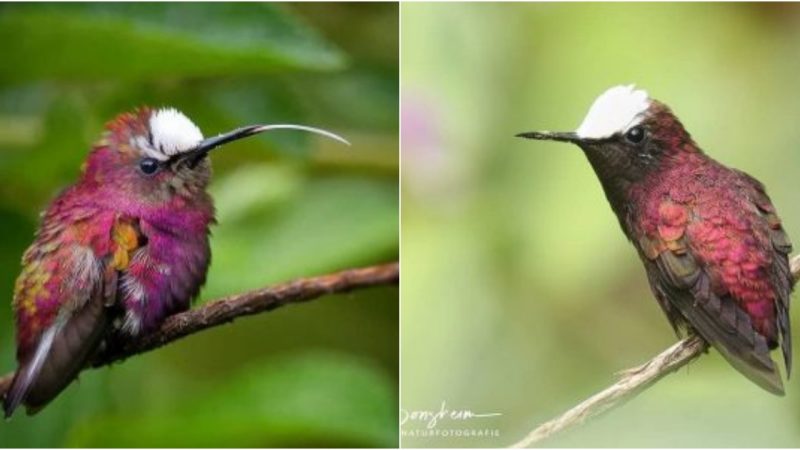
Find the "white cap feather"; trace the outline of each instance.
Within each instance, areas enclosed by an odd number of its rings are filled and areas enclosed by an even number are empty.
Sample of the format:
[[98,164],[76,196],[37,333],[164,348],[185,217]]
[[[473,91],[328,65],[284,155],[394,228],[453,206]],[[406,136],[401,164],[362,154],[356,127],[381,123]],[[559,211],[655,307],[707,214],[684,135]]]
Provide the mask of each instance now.
[[155,150],[168,157],[190,150],[203,140],[203,136],[199,128],[186,116],[174,108],[165,108],[154,111],[151,115],[149,123],[153,146]]
[[576,131],[577,135],[582,138],[589,138],[600,139],[609,137],[617,133],[623,133],[643,120],[645,114],[650,105],[650,98],[645,90],[637,90],[633,84],[626,86],[616,86],[609,89],[599,96],[592,105],[583,121]]

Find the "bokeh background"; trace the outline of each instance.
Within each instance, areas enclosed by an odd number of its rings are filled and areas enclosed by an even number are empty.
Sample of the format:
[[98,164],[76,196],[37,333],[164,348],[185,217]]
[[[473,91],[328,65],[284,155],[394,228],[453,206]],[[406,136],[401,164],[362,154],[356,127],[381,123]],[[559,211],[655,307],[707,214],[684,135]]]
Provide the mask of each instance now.
[[[513,134],[536,129],[575,130],[595,97],[613,84],[636,83],[673,107],[698,143],[720,162],[745,170],[765,183],[789,233],[800,243],[800,202],[798,198],[800,124],[800,6],[785,4],[432,4],[402,4],[402,252],[403,266],[401,407],[404,411],[439,410],[442,400],[451,409],[503,414],[497,417],[440,423],[437,428],[497,429],[500,437],[400,437],[404,446],[499,446],[514,443],[537,424],[555,416],[613,382],[616,372],[640,364],[677,340],[652,296],[635,251],[624,238],[592,170],[577,146],[517,140]],[[786,384],[787,396],[781,399],[758,389],[713,352],[618,409],[545,443],[549,446],[800,446],[800,382],[796,375]],[[412,420],[402,427],[406,433],[426,426]]]
[[[217,203],[219,224],[212,239],[213,263],[200,302],[282,281],[398,259],[398,5],[391,4],[49,4],[0,6],[0,181],[0,292],[7,293],[0,309],[0,371],[14,369],[11,296],[21,254],[31,240],[41,210],[57,191],[75,180],[81,162],[109,119],[138,105],[170,105],[184,111],[208,136],[250,123],[300,123],[328,128],[351,139],[350,149],[304,133],[280,132],[238,142],[213,155],[215,174],[211,189]],[[113,367],[89,371],[34,419],[20,414],[0,426],[0,446],[159,446],[397,446],[398,288],[386,286],[281,309],[207,331]]]

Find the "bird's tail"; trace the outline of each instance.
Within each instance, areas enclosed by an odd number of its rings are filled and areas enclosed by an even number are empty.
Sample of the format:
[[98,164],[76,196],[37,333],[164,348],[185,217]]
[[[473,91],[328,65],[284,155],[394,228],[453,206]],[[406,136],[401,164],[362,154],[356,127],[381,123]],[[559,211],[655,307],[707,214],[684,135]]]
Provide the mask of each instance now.
[[5,397],[3,405],[6,419],[9,418],[17,407],[23,402],[35,380],[37,379],[46,360],[50,352],[55,337],[61,330],[65,321],[61,318],[57,318],[55,323],[49,328],[45,332],[40,339],[33,356],[28,358],[24,363],[22,363],[16,372],[11,385]]
[[42,335],[33,354],[21,360],[17,371],[3,402],[5,417],[9,418],[20,405],[25,404],[28,414],[34,414],[46,405],[71,383],[85,366],[88,360],[95,352],[108,325],[107,311],[101,301],[88,301],[82,308],[72,313],[64,312],[60,313],[54,322]]
[[733,353],[721,343],[717,342],[711,342],[714,346],[733,367],[757,385],[771,393],[781,396],[785,395],[784,385],[777,365],[767,355],[768,363],[765,363],[765,358],[762,356],[758,358],[751,354],[740,354]]
[[[743,310],[730,299],[722,301],[712,293],[712,300],[698,303],[698,307],[694,308],[689,320],[693,328],[723,356],[735,369],[762,388],[776,395],[784,396],[785,392],[779,369],[771,358],[769,346],[766,339],[753,329],[750,319]],[[715,318],[710,312],[715,309],[709,305],[718,305],[722,310],[721,316],[732,318],[727,320],[720,320],[718,314]],[[739,324],[735,328],[731,323]]]

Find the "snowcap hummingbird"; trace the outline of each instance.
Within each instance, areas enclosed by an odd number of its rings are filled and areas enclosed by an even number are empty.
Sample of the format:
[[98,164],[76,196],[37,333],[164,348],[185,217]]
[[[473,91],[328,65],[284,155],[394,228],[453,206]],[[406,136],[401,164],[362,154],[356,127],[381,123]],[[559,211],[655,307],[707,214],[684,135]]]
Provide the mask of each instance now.
[[724,166],[704,153],[668,107],[632,85],[612,87],[596,99],[580,126],[573,132],[525,132],[518,137],[574,143],[582,149],[594,170],[624,233],[636,248],[645,268],[654,295],[676,332],[686,330],[701,337],[719,351],[733,367],[761,387],[774,394],[784,395],[783,383],[778,368],[770,356],[770,350],[782,346],[787,378],[790,373],[792,356],[789,311],[793,280],[788,259],[792,246],[763,184],[744,172]]
[[21,403],[31,415],[45,406],[70,384],[102,346],[154,331],[170,315],[186,310],[204,283],[210,260],[209,227],[215,223],[213,202],[206,190],[211,174],[208,152],[226,143],[274,129],[296,129],[320,134],[348,144],[343,138],[324,130],[298,125],[256,125],[244,127],[210,138],[204,138],[199,128],[183,114],[173,108],[153,109],[146,107],[120,115],[106,125],[106,132],[89,154],[77,182],[63,191],[45,211],[34,241],[24,254],[22,261],[23,269],[16,283],[13,304],[15,314],[18,369],[3,402],[6,417],[10,417]]

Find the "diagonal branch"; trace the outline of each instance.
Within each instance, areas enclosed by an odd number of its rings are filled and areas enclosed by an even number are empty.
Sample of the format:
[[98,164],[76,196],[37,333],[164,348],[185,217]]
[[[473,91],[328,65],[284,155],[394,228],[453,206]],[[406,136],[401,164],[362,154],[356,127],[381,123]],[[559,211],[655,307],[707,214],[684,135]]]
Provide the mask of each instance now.
[[[555,418],[540,425],[527,434],[523,439],[511,446],[513,448],[523,448],[532,446],[562,431],[581,424],[585,420],[614,408],[631,399],[658,381],[663,377],[680,369],[701,355],[707,348],[705,341],[696,336],[690,336],[680,341],[664,351],[643,365],[623,372],[621,378],[611,386],[585,400],[568,411]],[[796,284],[800,276],[800,255],[795,255],[790,261],[792,273]]]
[[[207,303],[199,307],[167,318],[159,330],[111,351],[100,354],[90,365],[95,368],[111,364],[135,355],[153,350],[192,334],[230,322],[240,317],[266,312],[285,305],[312,300],[328,294],[343,293],[372,286],[397,284],[399,277],[399,263],[395,262],[386,264],[347,270],[326,275],[299,279],[281,284],[223,298]],[[0,399],[5,394],[11,383],[14,373],[0,377]]]

